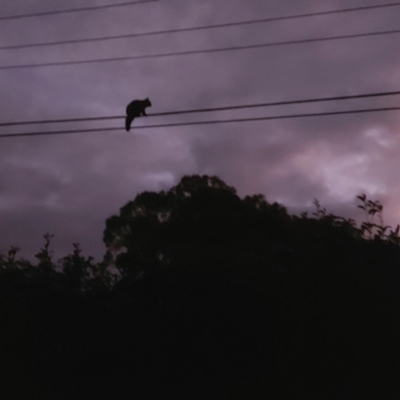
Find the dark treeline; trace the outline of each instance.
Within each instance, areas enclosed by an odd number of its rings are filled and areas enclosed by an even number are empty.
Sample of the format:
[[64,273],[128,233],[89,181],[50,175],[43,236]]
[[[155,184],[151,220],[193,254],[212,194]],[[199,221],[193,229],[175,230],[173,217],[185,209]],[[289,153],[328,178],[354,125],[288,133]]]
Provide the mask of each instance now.
[[400,399],[400,251],[398,231],[375,222],[382,214],[382,205],[359,195],[360,207],[366,211],[366,221],[358,228],[354,222],[328,213],[315,200],[316,212],[311,215],[291,216],[283,206],[267,202],[261,194],[240,198],[233,189],[216,177],[190,176],[166,192],[144,192],[120,209],[120,214],[107,219],[104,240],[107,250],[102,263],[83,257],[78,244],[74,244],[73,253],[56,263],[51,258],[51,235],[45,235],[45,245],[36,256],[36,264],[17,258],[18,249],[14,248],[0,258],[0,390],[3,399],[79,400],[114,399],[287,399],[317,398],[322,399]]

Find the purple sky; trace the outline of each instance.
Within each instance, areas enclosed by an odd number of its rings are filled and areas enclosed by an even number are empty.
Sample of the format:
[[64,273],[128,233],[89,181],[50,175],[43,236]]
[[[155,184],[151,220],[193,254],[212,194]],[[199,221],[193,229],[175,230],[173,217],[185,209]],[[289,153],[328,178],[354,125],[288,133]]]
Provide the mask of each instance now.
[[[6,251],[12,244],[23,248],[20,255],[29,258],[42,246],[44,232],[54,233],[53,246],[55,259],[70,253],[74,241],[81,242],[84,252],[100,258],[104,251],[102,236],[106,218],[119,212],[119,208],[141,191],[168,189],[186,174],[215,174],[238,189],[239,195],[263,193],[269,201],[282,202],[292,213],[311,209],[315,197],[330,211],[355,219],[363,217],[354,197],[363,192],[384,205],[384,221],[395,226],[400,220],[398,174],[400,170],[399,141],[400,111],[368,114],[135,131],[135,125],[215,118],[244,117],[394,106],[399,106],[400,97],[393,97],[192,115],[135,120],[130,134],[123,130],[124,121],[81,123],[79,127],[121,126],[122,131],[0,140],[0,249]],[[149,97],[154,105],[148,113],[251,103],[400,90],[400,35],[393,35],[263,49],[168,58],[34,69],[0,70],[0,121],[9,121],[122,115],[131,99]],[[186,27],[386,3],[386,0],[159,0],[159,2],[120,8],[0,22],[0,45],[72,39]],[[209,48],[394,29],[399,29],[400,6],[385,9],[239,27],[94,43],[5,51],[0,51],[0,65],[74,60]],[[83,6],[81,0],[14,0],[0,3],[0,16]],[[77,128],[76,124],[0,128],[0,133]],[[85,6],[104,4],[108,1],[85,0]]]

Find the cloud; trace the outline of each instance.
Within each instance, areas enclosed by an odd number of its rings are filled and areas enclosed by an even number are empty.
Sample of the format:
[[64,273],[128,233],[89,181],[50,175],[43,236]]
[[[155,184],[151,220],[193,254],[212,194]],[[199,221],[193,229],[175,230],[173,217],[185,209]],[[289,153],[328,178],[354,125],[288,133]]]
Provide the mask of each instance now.
[[[53,247],[58,258],[70,251],[72,242],[80,241],[87,252],[100,258],[104,250],[101,240],[105,220],[141,191],[168,189],[186,174],[217,174],[242,195],[263,192],[269,201],[280,201],[296,213],[312,207],[312,200],[317,197],[324,207],[347,216],[359,216],[354,196],[363,192],[383,202],[386,222],[395,225],[400,217],[397,202],[399,191],[397,172],[399,168],[399,112],[365,114],[151,130],[132,130],[128,135],[123,129],[123,119],[105,122],[1,128],[0,133],[87,127],[122,127],[120,132],[111,132],[0,140],[0,247],[6,249],[10,244],[22,247],[24,256],[32,256],[42,244],[42,233],[56,233]],[[1,121],[68,118],[124,114],[126,104],[134,98],[150,97],[153,106],[148,113],[176,110],[394,90],[400,87],[398,35],[233,52],[26,70],[0,71],[2,94],[0,98]],[[167,1],[138,6],[0,23],[0,41],[1,45],[91,37],[174,28],[319,11],[349,7],[347,1],[307,0],[302,2],[251,0],[251,4],[240,0]],[[87,44],[25,50],[1,51],[1,65],[96,58],[209,48],[393,29],[397,29],[400,7],[255,25]],[[382,107],[398,105],[398,97],[224,112],[219,113],[137,119],[136,124],[224,118],[232,118]],[[49,0],[2,2],[0,12],[5,15],[52,9],[61,6]],[[351,7],[364,6],[366,1],[356,0]],[[70,1],[68,7],[80,6],[79,1]],[[95,1],[87,1],[87,5],[101,4]]]

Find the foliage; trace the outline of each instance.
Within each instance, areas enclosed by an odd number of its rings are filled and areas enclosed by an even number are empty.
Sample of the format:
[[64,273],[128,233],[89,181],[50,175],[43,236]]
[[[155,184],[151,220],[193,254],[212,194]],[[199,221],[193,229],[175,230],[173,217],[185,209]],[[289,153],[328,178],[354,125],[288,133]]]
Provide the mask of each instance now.
[[260,194],[240,198],[234,190],[217,177],[187,176],[168,191],[142,193],[107,220],[104,236],[107,251],[101,263],[83,255],[79,243],[73,243],[73,253],[54,263],[51,250],[52,235],[46,233],[44,247],[38,252],[36,265],[17,257],[19,248],[13,246],[7,254],[0,256],[0,346],[3,397],[11,400],[28,398],[57,399],[156,398],[205,398],[292,399],[312,397],[322,399],[346,398],[399,399],[400,312],[400,261],[399,230],[383,224],[383,205],[363,194],[357,197],[367,219],[358,226],[354,221],[327,212],[316,199],[313,214],[289,215],[285,207],[277,203],[270,203]]

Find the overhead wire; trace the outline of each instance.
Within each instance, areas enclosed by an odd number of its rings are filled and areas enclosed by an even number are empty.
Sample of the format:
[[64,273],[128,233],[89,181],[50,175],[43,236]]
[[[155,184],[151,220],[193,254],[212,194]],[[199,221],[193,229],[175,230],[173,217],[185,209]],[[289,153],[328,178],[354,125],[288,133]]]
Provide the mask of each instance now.
[[[143,129],[151,129],[190,126],[194,126],[216,124],[252,122],[260,121],[277,120],[312,117],[330,116],[356,114],[389,111],[396,111],[400,110],[400,106],[398,107],[389,107],[370,109],[347,110],[343,111],[335,111],[316,113],[311,113],[295,114],[272,116],[244,118],[217,120],[196,121],[179,123],[159,124],[135,126],[134,130]],[[0,138],[8,138],[27,137],[51,135],[60,135],[82,133],[113,131],[119,131],[125,129],[122,127],[106,127],[104,128],[95,128],[72,130],[65,130],[41,132],[28,132],[0,134]]]
[[134,1],[131,1],[119,3],[106,4],[94,6],[90,6],[82,7],[60,10],[55,10],[23,14],[4,16],[0,16],[0,21],[6,21],[20,19],[57,15],[87,11],[93,11],[97,10],[114,8],[130,6],[146,3],[155,2],[159,0],[138,0]]
[[[243,109],[267,107],[273,106],[290,105],[311,103],[337,101],[367,98],[386,97],[400,95],[400,91],[396,91],[378,92],[349,95],[336,96],[289,100],[269,102],[238,105],[218,107],[182,110],[162,112],[149,114],[148,117],[153,117],[177,115],[199,113],[225,111]],[[106,120],[112,120],[124,118],[124,116],[100,116],[96,117],[76,118],[63,119],[23,121],[0,122],[0,127],[42,124],[64,123],[79,122],[84,122]]]
[[111,62],[126,61],[145,59],[150,59],[181,56],[222,52],[235,51],[273,47],[311,43],[327,41],[333,41],[357,38],[395,34],[400,33],[400,29],[391,30],[376,32],[371,32],[356,34],[331,36],[329,37],[315,38],[284,41],[272,42],[250,45],[236,46],[198,50],[192,50],[164,53],[160,53],[131,56],[127,56],[106,58],[82,60],[52,62],[28,64],[4,65],[0,66],[0,70],[23,69],[64,66]]
[[[400,29],[375,32],[371,32],[356,34],[274,42],[251,45],[226,47],[213,49],[194,50],[166,53],[97,59],[30,64],[0,66],[0,70],[23,68],[32,68],[94,63],[178,56],[260,48],[347,39],[400,33]],[[87,42],[118,39],[132,37],[164,34],[253,24],[333,14],[399,6],[400,2],[366,6],[320,12],[299,14],[286,16],[219,24],[156,31],[87,39],[81,39],[31,44],[6,46],[0,47],[0,50]],[[158,128],[242,122],[297,118],[389,111],[399,110],[400,107],[388,107],[374,109],[335,111],[320,113],[297,114],[263,117],[216,120],[138,126],[134,129]],[[354,95],[284,101],[234,106],[174,111],[151,114],[148,116],[162,116],[238,109],[260,107],[329,101],[384,96],[399,95],[400,91],[384,92]],[[12,16],[0,17],[0,20],[50,15],[125,6],[142,3],[153,2],[158,0],[139,1],[63,10]],[[43,132],[28,132],[4,134],[0,134],[0,138],[12,137],[31,136],[110,131],[123,129],[124,128],[97,128]],[[124,118],[123,116],[108,116],[104,117],[79,118],[51,120],[10,122],[0,123],[0,126],[74,122],[117,119]]]
[[[317,12],[290,15],[278,17],[274,17],[241,21],[215,24],[211,24],[184,28],[168,29],[153,31],[124,34],[97,37],[93,38],[75,39],[37,43],[10,45],[6,45],[0,46],[0,50],[10,50],[36,47],[40,47],[93,42],[106,41],[130,38],[169,34],[212,29],[219,28],[223,28],[239,26],[265,23],[297,19],[320,16],[337,14],[351,12],[357,12],[367,10],[373,10],[386,8],[400,6],[400,2],[395,2],[393,3],[389,3],[370,6],[364,6]],[[123,3],[127,5],[131,3]]]

